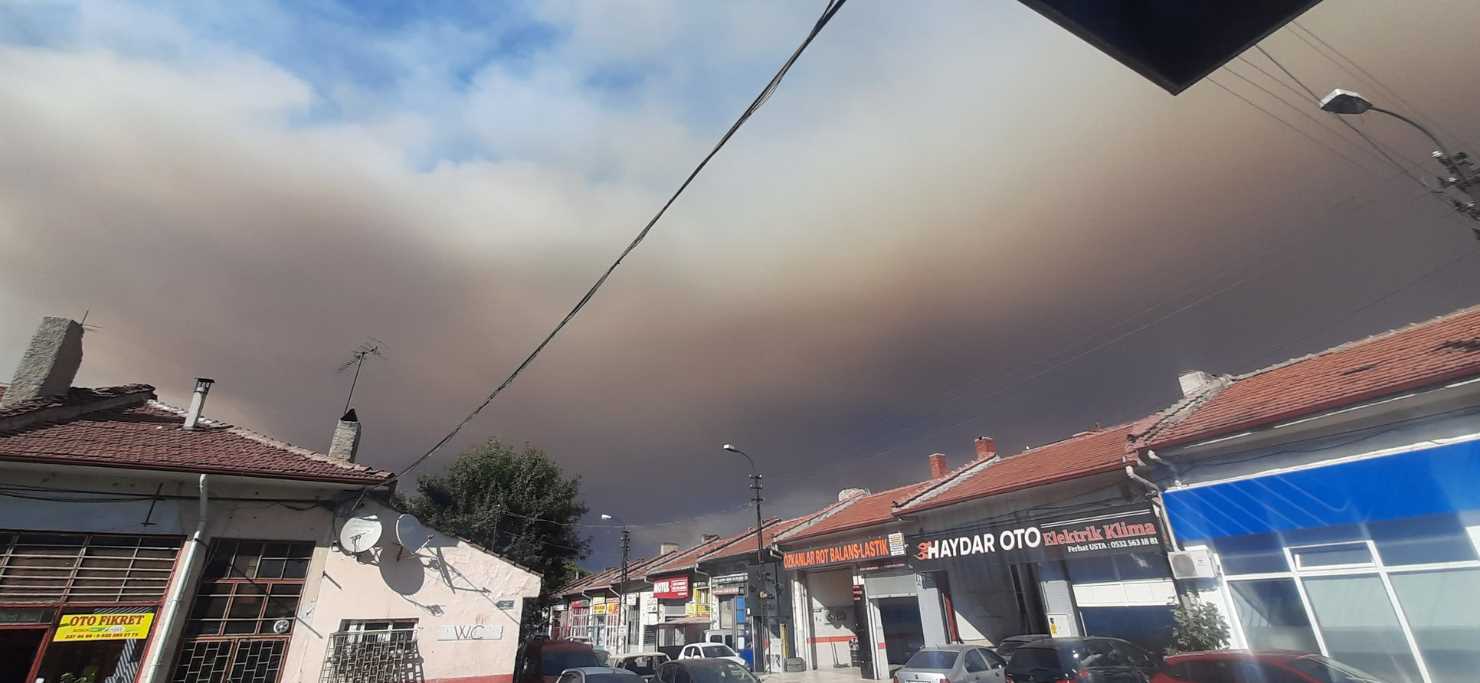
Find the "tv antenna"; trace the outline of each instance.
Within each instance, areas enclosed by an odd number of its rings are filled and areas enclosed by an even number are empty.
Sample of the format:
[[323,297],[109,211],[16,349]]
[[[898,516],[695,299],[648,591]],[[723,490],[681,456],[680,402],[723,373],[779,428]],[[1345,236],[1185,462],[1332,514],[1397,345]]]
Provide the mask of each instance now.
[[343,412],[348,412],[361,370],[366,359],[371,356],[384,358],[382,351],[385,346],[384,342],[374,337],[367,337],[366,341],[362,342],[351,354],[351,358],[340,365],[335,373],[343,373],[353,366],[354,370],[352,382],[346,400]]

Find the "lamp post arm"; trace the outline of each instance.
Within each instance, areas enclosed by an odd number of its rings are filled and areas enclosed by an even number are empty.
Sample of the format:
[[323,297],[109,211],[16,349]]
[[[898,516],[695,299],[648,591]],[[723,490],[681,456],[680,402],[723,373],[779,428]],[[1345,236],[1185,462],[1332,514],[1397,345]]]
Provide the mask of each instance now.
[[1441,152],[1445,157],[1450,157],[1449,153],[1437,136],[1426,127],[1420,123],[1402,114],[1376,106],[1371,106],[1370,111],[1380,112],[1404,122],[1417,129],[1429,138],[1437,150]]

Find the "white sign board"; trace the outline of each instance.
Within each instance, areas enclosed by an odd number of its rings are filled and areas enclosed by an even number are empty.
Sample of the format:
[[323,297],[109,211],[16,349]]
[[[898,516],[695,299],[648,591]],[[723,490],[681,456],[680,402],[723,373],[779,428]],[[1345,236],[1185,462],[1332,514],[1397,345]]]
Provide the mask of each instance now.
[[503,637],[504,625],[464,624],[452,624],[439,626],[438,640],[447,641],[498,640]]

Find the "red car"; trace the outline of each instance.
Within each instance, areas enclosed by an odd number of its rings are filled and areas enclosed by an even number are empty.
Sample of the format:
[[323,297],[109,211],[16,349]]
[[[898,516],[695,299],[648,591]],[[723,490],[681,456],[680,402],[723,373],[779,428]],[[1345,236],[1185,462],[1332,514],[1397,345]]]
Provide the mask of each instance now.
[[1165,657],[1162,668],[1152,679],[1151,683],[1383,683],[1376,677],[1321,655],[1305,652],[1222,650],[1180,654]]

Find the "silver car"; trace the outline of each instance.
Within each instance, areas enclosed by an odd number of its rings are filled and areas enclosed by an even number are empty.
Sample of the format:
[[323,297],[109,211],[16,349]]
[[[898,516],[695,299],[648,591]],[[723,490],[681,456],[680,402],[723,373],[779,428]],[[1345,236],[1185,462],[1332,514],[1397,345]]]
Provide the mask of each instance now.
[[1006,661],[989,647],[969,645],[927,646],[916,652],[894,676],[895,683],[1005,683]]

